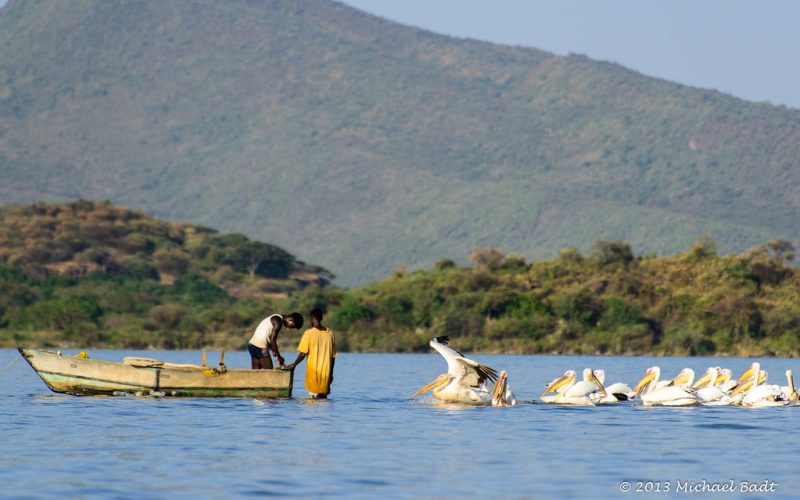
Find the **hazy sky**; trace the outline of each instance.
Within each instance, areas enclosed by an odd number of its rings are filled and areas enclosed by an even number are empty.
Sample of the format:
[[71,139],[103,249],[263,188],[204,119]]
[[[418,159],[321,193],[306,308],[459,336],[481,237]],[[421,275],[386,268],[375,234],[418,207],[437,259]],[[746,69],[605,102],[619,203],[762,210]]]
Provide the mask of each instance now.
[[391,20],[445,34],[506,44],[535,47],[560,54],[575,53],[584,54],[594,59],[613,61],[645,74],[699,87],[716,89],[748,100],[767,101],[800,109],[800,0],[610,0],[606,1],[592,0],[342,0],[347,4]]

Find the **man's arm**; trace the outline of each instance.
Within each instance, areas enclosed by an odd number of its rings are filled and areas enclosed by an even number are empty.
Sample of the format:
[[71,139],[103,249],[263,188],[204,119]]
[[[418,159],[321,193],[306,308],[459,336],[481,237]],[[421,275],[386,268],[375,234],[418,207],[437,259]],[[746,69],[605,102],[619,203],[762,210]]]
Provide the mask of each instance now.
[[273,326],[272,332],[268,340],[268,348],[272,350],[275,355],[279,366],[284,365],[285,360],[280,354],[277,341],[278,335],[283,325],[282,321],[276,318],[272,318],[271,322]]
[[333,381],[333,375],[335,364],[336,357],[331,357],[331,368],[330,383],[334,382]]
[[279,366],[283,365],[285,364],[285,360],[281,355],[278,348],[277,338],[277,334],[274,334],[269,340],[269,347],[275,355]]
[[288,368],[292,369],[294,368],[305,359],[306,355],[306,354],[301,352],[300,354],[299,352],[297,359],[292,363],[286,366]]

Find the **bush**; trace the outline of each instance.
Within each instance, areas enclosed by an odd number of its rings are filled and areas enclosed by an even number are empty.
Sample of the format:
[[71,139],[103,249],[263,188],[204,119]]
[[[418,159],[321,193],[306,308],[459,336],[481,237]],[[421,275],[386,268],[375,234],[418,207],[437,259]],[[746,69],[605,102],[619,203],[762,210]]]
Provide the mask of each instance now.
[[189,267],[189,258],[183,251],[177,250],[157,250],[153,256],[154,264],[159,273],[164,273],[176,276],[181,276],[185,274]]
[[435,263],[434,268],[437,271],[443,271],[448,269],[452,269],[456,267],[455,263],[452,260],[448,259],[443,259]]
[[190,312],[188,308],[180,304],[168,303],[152,307],[148,315],[155,327],[161,330],[173,330],[177,329],[181,322]]
[[200,275],[194,274],[189,274],[179,278],[172,286],[171,291],[172,295],[181,297],[186,302],[198,304],[210,304],[219,301],[229,301],[232,299],[226,291],[212,283]]
[[350,295],[346,295],[340,305],[336,307],[331,316],[331,323],[334,328],[339,329],[345,329],[349,328],[354,324],[360,321],[369,321],[373,316],[371,312],[357,300]]
[[147,261],[139,257],[132,255],[126,255],[116,261],[117,267],[115,270],[114,274],[127,276],[135,279],[144,280],[150,279],[155,280],[159,280],[159,275],[156,269]]
[[701,329],[684,325],[680,325],[669,330],[666,334],[662,343],[667,349],[670,354],[694,356],[701,356],[713,354],[716,350],[716,347],[712,341],[704,335]]
[[618,297],[605,300],[603,304],[603,310],[598,325],[600,329],[611,330],[619,326],[634,325],[643,321],[639,307],[624,300]]
[[619,264],[626,265],[634,260],[634,255],[630,246],[622,241],[617,241],[597,240],[593,246],[593,257],[602,265]]
[[592,324],[596,321],[600,308],[596,302],[592,293],[584,287],[573,289],[568,289],[560,290],[552,295],[550,299],[551,308],[557,316],[564,319],[577,321],[587,325]]

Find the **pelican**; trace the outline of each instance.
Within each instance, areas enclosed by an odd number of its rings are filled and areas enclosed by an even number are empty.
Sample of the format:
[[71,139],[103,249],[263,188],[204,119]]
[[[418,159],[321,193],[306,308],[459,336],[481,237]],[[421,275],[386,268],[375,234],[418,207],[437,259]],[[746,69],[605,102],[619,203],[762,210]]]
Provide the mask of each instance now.
[[641,397],[642,404],[650,406],[689,406],[698,404],[698,400],[693,389],[677,385],[674,385],[658,388],[658,383],[660,375],[660,367],[654,366],[647,370],[645,375],[636,386],[635,391],[636,395]]
[[498,406],[502,407],[507,406],[513,406],[517,404],[515,396],[508,386],[507,380],[508,374],[506,370],[502,370],[499,375],[492,394],[492,406]]
[[793,378],[793,374],[792,370],[786,370],[785,374],[787,378],[787,386],[780,386],[785,400],[790,402],[796,404],[798,399],[798,395],[794,385]]
[[[577,375],[574,370],[566,370],[563,375],[553,380],[546,386],[545,390],[539,398],[542,401],[546,403],[555,403],[557,398],[565,392],[575,384]],[[548,394],[555,391],[555,394],[551,395]]]
[[489,405],[492,401],[492,397],[485,385],[486,381],[495,381],[499,376],[494,369],[464,357],[461,353],[448,346],[449,337],[444,336],[435,338],[430,341],[430,346],[441,354],[445,359],[448,365],[448,372],[437,377],[434,381],[423,387],[411,396],[412,398],[432,389],[435,398],[447,402],[480,405]]
[[718,385],[720,376],[721,368],[719,367],[708,367],[701,377],[691,385],[692,388],[697,389],[705,388]]
[[716,381],[716,385],[722,390],[727,393],[736,387],[737,381],[733,379],[733,373],[731,369],[725,368],[721,368],[717,367],[719,370],[719,374]]
[[[605,387],[607,394],[606,398],[598,399],[595,403],[613,403],[622,401],[626,401],[632,398],[634,394],[633,390],[626,384],[621,382],[618,382]],[[594,374],[601,385],[605,383],[605,374],[604,370],[600,369],[598,370],[594,370]]]
[[693,369],[689,368],[683,368],[674,379],[668,382],[667,386],[673,386],[685,387],[687,388],[692,386],[695,377],[695,373]]
[[720,371],[720,367],[709,367],[692,387],[701,405],[714,406],[731,405],[732,401],[727,392],[722,390],[716,383]]
[[[736,380],[732,387],[728,392],[732,400],[732,404],[740,405],[746,393],[753,386],[754,380],[750,367]],[[767,371],[759,369],[758,372],[758,380],[755,385],[766,383],[768,377]]]
[[[561,394],[558,394],[554,402],[559,404],[582,405],[596,405],[594,399],[601,399],[607,397],[608,394],[590,367],[583,370],[583,380],[574,384]],[[599,396],[592,395],[599,392]]]
[[[757,362],[753,362],[748,370],[739,379],[740,382],[746,382],[749,377],[751,383],[740,383],[732,393],[732,397],[744,393],[740,405],[748,407],[785,406],[789,399],[785,399],[781,387],[773,384],[762,384],[760,379],[761,375],[760,364]],[[787,374],[787,378],[791,378],[790,370]],[[791,379],[789,385],[793,385]]]

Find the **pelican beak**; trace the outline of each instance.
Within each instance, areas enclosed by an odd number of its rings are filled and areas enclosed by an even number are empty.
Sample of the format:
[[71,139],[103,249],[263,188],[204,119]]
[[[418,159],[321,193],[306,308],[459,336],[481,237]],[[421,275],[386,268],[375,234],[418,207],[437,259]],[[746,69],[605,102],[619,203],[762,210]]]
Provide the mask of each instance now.
[[600,389],[604,397],[608,395],[603,385],[597,377],[594,372],[592,372],[591,379]]
[[645,376],[641,379],[637,385],[634,390],[635,395],[640,396],[643,391],[648,384],[654,379],[654,375],[649,369]]
[[561,387],[568,383],[572,380],[572,376],[563,375],[556,379],[547,386],[543,394],[547,394],[551,392],[555,392]]
[[409,397],[413,398],[434,388],[443,383],[443,377],[441,376],[436,379],[419,390]]
[[709,372],[707,372],[691,386],[693,387],[691,388],[697,389],[702,388],[709,384],[711,380],[711,376]]
[[749,367],[738,379],[738,382],[742,382],[749,379],[752,379],[753,375],[753,367]]
[[688,375],[684,372],[682,371],[679,375],[672,380],[669,385],[672,386],[679,386],[684,384],[689,381],[688,380]]
[[744,382],[739,382],[739,383],[734,389],[731,393],[731,397],[735,396],[738,394],[746,391],[749,390],[752,385],[752,379],[751,379]]
[[498,379],[495,385],[493,393],[493,404],[496,406],[508,406],[505,397],[506,392],[507,388],[507,372],[504,370],[499,373]]

